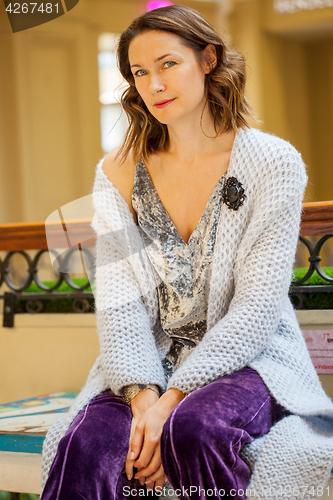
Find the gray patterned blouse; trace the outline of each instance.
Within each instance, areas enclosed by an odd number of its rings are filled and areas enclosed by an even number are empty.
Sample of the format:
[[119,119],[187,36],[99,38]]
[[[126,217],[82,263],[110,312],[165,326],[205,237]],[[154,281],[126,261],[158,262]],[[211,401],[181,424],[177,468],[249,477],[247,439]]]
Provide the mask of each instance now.
[[206,331],[206,323],[211,266],[215,240],[216,231],[222,199],[222,191],[226,174],[222,176],[213,190],[202,215],[187,244],[183,240],[169,216],[161,201],[142,159],[136,165],[134,184],[132,195],[132,204],[137,216],[138,222],[150,260],[153,266],[158,285],[158,293],[161,325],[163,329],[173,340],[173,344],[163,363],[167,379],[171,376],[173,372],[184,360],[203,337]]

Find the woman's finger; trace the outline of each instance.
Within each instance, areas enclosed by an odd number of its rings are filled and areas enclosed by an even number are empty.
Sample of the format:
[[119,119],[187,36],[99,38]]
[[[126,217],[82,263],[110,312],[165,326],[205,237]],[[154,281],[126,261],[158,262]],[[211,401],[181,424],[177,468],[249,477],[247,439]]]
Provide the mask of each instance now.
[[133,476],[133,466],[134,462],[137,458],[139,456],[144,438],[143,430],[139,424],[138,426],[138,419],[133,417],[132,421],[128,453],[126,459],[125,468],[126,474],[129,480],[131,480]]
[[125,468],[126,474],[129,480],[131,479],[133,472],[133,461],[131,461],[129,460],[130,448],[132,439],[137,422],[137,418],[136,420],[134,416],[132,419],[130,432],[129,445],[128,453],[127,454],[125,464]]
[[163,476],[157,480],[156,479],[155,486],[155,490],[160,494],[164,486],[166,479],[165,475],[163,473]]
[[162,465],[160,465],[160,466],[151,476],[147,476],[146,479],[146,485],[147,485],[151,486],[153,482],[161,481],[162,479],[164,480],[163,485],[164,485],[165,480],[165,476],[164,471]]
[[[147,481],[146,483],[146,487],[148,491],[150,491],[154,489],[157,493],[161,494],[163,488],[166,480],[165,477],[164,472],[162,467],[156,472],[156,476],[154,473],[155,480],[151,481],[147,484]],[[157,474],[159,475],[157,478]]]
[[142,447],[140,454],[138,458],[134,463],[134,466],[137,468],[143,469],[147,468],[151,461],[154,455],[156,449],[159,445],[159,435],[152,437],[151,433],[147,433],[147,430],[146,430]]
[[[160,453],[159,449],[156,448],[152,457],[152,458],[149,463],[148,466],[141,469],[136,472],[134,477],[138,479],[143,478],[148,478],[148,477],[153,475],[159,468],[161,464]],[[136,464],[133,465],[136,467]]]

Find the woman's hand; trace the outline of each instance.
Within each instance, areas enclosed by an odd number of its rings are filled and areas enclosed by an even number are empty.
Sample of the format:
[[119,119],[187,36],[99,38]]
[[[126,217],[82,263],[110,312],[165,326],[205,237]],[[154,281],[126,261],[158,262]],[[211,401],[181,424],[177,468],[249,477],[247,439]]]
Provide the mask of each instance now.
[[[131,479],[133,472],[133,465],[138,469],[134,477],[140,480],[140,484],[144,484],[144,480],[151,487],[155,488],[159,487],[163,488],[166,479],[163,470],[160,454],[160,438],[163,430],[163,426],[171,412],[186,395],[176,389],[170,389],[142,413],[145,406],[148,407],[142,399],[143,396],[139,397],[140,393],[134,398],[131,403],[133,415],[133,424],[131,430],[130,445],[125,467],[128,478]],[[148,392],[148,389],[141,393]]]
[[[154,405],[159,398],[155,391],[154,391],[149,388],[139,392],[132,400],[131,403],[131,408],[133,416],[132,420],[131,427],[129,442],[129,449],[126,460],[125,468],[127,476],[129,480],[132,478],[133,472],[133,466],[136,456],[132,459],[130,458],[132,447],[132,442],[136,427],[142,416],[150,407]],[[140,484],[143,485],[144,483],[144,479],[140,480]]]

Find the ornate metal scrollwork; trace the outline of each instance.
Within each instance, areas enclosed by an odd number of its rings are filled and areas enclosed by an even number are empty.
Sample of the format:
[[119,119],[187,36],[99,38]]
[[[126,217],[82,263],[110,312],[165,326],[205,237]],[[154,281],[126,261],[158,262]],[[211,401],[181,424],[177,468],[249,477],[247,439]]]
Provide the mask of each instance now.
[[[308,261],[309,263],[309,268],[303,277],[292,282],[289,291],[289,295],[293,298],[295,298],[300,302],[294,306],[296,310],[304,308],[306,294],[317,292],[333,292],[333,278],[327,275],[322,268],[320,263],[322,259],[320,252],[324,244],[328,239],[333,237],[333,235],[325,235],[319,239],[319,241],[314,245],[306,238],[302,236],[299,236],[299,241],[305,245],[309,253]],[[315,272],[328,284],[316,285],[308,285],[302,286],[314,273]]]
[[[8,252],[4,260],[0,259],[0,286],[5,283],[12,292],[7,292],[0,297],[4,299],[4,326],[13,326],[13,319],[15,311],[15,299],[24,300],[25,306],[20,309],[34,314],[39,313],[44,309],[44,300],[60,298],[73,299],[73,312],[80,313],[85,313],[92,310],[88,300],[94,298],[92,292],[84,292],[90,285],[89,279],[82,287],[75,283],[70,276],[70,259],[76,251],[85,252],[87,261],[93,270],[94,258],[87,248],[73,248],[66,253],[62,261],[62,255],[56,255],[60,268],[68,272],[58,272],[58,278],[55,284],[50,286],[41,281],[38,275],[39,262],[44,252],[55,252],[51,250],[37,250],[33,260],[26,251],[16,251]],[[294,309],[304,309],[307,294],[315,292],[333,292],[333,278],[327,275],[321,267],[322,258],[320,254],[323,245],[329,238],[333,238],[333,235],[325,235],[318,240],[316,244],[312,244],[310,240],[300,235],[299,240],[306,248],[309,254],[308,260],[309,266],[307,271],[302,278],[292,281],[288,294],[297,302]],[[21,254],[25,260],[27,269],[26,277],[21,284],[14,284],[11,274],[13,270],[12,261],[14,254]],[[315,272],[324,280],[325,284],[315,285],[303,285]],[[25,292],[33,282],[44,292],[36,293]],[[57,292],[64,280],[73,291],[69,292]]]
[[[64,259],[53,250],[42,250],[36,251],[33,260],[28,253],[24,251],[13,251],[7,253],[4,260],[0,259],[0,287],[4,282],[12,292],[5,292],[0,298],[4,298],[4,317],[3,326],[13,327],[13,320],[15,312],[27,312],[31,314],[40,313],[44,308],[44,301],[52,299],[73,299],[73,312],[80,313],[85,313],[92,310],[88,299],[93,299],[93,292],[84,292],[90,285],[89,278],[84,285],[80,286],[73,281],[70,276],[70,260],[73,254],[78,251],[85,253],[86,262],[88,262],[91,270],[94,265],[94,260],[93,256],[87,248],[73,248],[66,252]],[[38,274],[40,259],[45,252],[55,253],[59,263],[61,260],[61,268],[67,270],[67,272],[56,272],[59,276],[54,285],[50,286],[45,283],[39,278]],[[11,277],[14,267],[11,262],[14,254],[18,254],[22,255],[26,263],[26,275],[20,284],[15,284]],[[35,293],[26,291],[33,282],[44,292]],[[73,291],[63,293],[58,291],[64,280]],[[18,299],[22,305],[15,307],[15,303]]]

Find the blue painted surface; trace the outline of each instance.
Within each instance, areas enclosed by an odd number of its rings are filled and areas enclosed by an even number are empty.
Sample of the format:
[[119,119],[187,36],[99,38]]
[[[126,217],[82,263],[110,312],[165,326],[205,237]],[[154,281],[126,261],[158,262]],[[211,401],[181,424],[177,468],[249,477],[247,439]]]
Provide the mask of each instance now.
[[0,434],[0,450],[10,452],[31,453],[42,454],[42,447],[45,436],[32,436],[12,434]]
[[71,404],[78,393],[74,392],[62,392],[58,391],[46,395],[0,404],[0,451],[12,452],[33,453],[40,454],[45,436],[52,423],[63,413],[67,412]]
[[34,407],[38,405],[44,405],[49,404],[50,400],[59,398],[63,397],[71,399],[74,399],[78,393],[77,392],[61,391],[57,391],[46,395],[38,396],[32,398],[28,398],[0,404],[0,412],[11,410],[15,408]]

